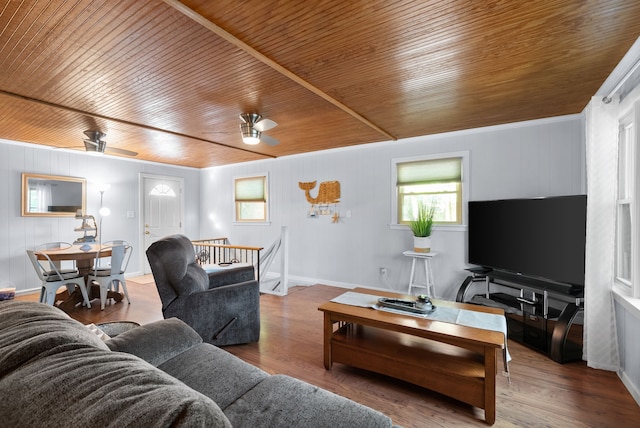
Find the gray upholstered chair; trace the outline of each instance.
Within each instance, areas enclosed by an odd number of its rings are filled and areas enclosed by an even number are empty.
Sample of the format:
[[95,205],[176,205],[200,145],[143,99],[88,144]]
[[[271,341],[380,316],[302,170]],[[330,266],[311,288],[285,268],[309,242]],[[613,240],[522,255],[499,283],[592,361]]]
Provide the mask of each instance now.
[[146,252],[147,256],[162,303],[163,317],[168,318],[175,317],[181,319],[199,333],[206,342],[216,345],[231,345],[258,341],[260,332],[259,295],[259,284],[255,279],[253,266],[246,266],[207,273],[196,261],[193,243],[184,235],[171,235],[153,243]]

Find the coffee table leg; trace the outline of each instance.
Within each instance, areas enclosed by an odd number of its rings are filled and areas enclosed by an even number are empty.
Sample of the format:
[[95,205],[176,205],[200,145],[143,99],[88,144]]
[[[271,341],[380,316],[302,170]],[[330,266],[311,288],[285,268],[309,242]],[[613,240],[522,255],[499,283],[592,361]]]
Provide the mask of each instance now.
[[485,392],[485,401],[484,405],[485,415],[485,422],[490,425],[495,424],[496,412],[496,383],[497,365],[496,350],[485,346],[485,354],[484,358],[485,368],[485,384],[484,388]]
[[326,311],[324,314],[324,363],[325,369],[330,370],[332,366],[331,349],[331,339],[333,332],[333,323],[330,314]]

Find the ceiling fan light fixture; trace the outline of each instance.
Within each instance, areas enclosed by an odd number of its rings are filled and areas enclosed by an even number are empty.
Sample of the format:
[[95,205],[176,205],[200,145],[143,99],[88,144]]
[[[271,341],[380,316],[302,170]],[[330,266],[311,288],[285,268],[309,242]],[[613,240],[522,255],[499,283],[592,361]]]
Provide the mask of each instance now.
[[240,125],[242,137],[244,143],[250,145],[257,145],[260,141],[261,132],[257,130],[253,127],[251,123],[244,123]]

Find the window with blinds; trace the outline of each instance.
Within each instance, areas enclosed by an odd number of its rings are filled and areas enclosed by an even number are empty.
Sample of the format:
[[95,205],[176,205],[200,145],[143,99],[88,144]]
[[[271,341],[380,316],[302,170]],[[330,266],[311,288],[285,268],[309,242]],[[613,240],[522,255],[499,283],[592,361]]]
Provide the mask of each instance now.
[[430,159],[396,163],[396,175],[398,224],[407,224],[413,219],[420,202],[428,206],[435,205],[435,213],[434,217],[435,223],[444,224],[462,224],[462,173],[463,157],[451,157],[447,158]]
[[267,222],[267,197],[266,176],[239,178],[235,179],[234,193],[236,217],[237,222]]

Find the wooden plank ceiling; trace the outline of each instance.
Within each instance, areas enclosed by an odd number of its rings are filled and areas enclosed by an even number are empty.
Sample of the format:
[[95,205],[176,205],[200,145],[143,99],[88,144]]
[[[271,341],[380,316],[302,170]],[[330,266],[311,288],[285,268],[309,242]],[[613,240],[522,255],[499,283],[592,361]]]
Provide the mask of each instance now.
[[[304,1],[165,0],[26,0],[5,2],[0,8],[0,138],[59,147],[81,148],[85,129],[105,132],[108,146],[138,152],[136,159],[200,168],[353,145],[554,116],[580,113],[640,33],[640,4],[637,0],[457,1]],[[244,145],[239,134],[239,113],[260,113],[280,124],[266,134],[281,141],[279,145]]]

